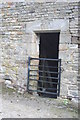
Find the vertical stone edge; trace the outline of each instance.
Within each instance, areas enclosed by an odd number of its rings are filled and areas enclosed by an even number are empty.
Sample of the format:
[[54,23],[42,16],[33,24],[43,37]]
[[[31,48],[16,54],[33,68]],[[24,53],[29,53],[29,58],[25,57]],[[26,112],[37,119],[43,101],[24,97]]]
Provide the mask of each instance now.
[[78,3],[78,38],[79,42],[78,47],[78,51],[79,55],[78,60],[78,92],[79,96],[78,103],[78,118],[80,118],[80,0]]

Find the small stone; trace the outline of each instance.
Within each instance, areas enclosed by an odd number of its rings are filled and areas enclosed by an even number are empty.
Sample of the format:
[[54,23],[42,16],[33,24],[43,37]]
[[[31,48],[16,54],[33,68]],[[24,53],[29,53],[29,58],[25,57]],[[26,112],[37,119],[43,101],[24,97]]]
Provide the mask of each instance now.
[[41,108],[36,109],[39,111],[40,109]]
[[16,101],[19,102],[19,100]]
[[20,116],[22,115],[18,114],[16,115]]
[[6,79],[5,84],[11,84],[11,81],[7,80]]

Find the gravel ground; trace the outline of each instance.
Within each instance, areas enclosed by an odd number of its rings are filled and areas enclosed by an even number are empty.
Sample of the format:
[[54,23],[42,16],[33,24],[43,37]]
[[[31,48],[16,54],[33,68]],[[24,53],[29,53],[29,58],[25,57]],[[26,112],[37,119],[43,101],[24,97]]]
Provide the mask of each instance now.
[[[26,93],[23,95],[22,95],[11,89],[5,88],[3,86],[2,91],[2,97],[0,97],[0,102],[2,101],[2,111],[0,111],[0,118],[78,118],[78,113],[77,108],[73,107],[71,101],[64,99],[60,98],[56,99],[50,98],[46,98],[40,97],[35,94],[33,95]],[[0,103],[0,108],[1,108],[1,104]]]

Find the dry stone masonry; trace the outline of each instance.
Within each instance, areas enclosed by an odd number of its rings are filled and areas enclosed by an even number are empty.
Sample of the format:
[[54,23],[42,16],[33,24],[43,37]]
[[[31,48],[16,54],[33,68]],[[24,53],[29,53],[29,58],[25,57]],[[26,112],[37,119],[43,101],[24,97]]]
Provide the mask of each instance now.
[[74,99],[75,97],[75,101],[78,96],[78,84],[80,80],[80,43],[79,24],[80,26],[79,19],[80,3],[78,2],[54,2],[56,1],[51,2],[47,2],[43,1],[44,2],[10,2],[0,3],[0,18],[2,22],[0,25],[0,52],[1,56],[0,69],[0,75],[1,79],[8,79],[7,86],[11,87],[15,87],[18,88],[18,91],[25,91],[26,87],[27,79],[27,64],[28,56],[38,57],[39,55],[39,37],[37,33],[51,31],[55,32],[56,31],[60,31],[59,48],[59,56],[62,60],[62,64],[61,83],[61,95],[64,96],[70,96]]

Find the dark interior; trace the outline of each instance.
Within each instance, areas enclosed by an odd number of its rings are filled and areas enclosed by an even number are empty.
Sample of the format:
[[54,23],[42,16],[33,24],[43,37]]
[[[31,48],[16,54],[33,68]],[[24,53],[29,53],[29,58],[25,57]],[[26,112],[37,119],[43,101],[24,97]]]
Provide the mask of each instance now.
[[[58,32],[56,33],[41,33],[40,36],[39,52],[39,58],[45,58],[58,59],[59,44],[59,35],[60,33]],[[57,93],[57,85],[48,83],[43,83],[43,86],[41,82],[38,82],[38,86],[40,87],[47,88],[46,91],[50,92]],[[45,67],[46,66],[58,67],[58,63],[57,62],[45,61],[44,65],[45,63]],[[50,97],[57,98],[57,95],[53,94],[55,95],[50,94],[40,93],[38,94],[46,97]],[[44,67],[45,71],[49,71],[52,72],[50,71],[58,72],[58,68],[45,68]],[[58,74],[57,74],[51,73],[53,74],[49,73],[51,74],[46,73],[45,76],[56,77],[58,77]],[[40,60],[39,63],[39,70],[44,70],[42,69],[44,68],[40,67],[42,64],[43,66],[43,61]],[[52,79],[46,78],[47,81],[51,81],[51,82],[55,81],[53,82],[58,82],[58,80],[54,79]],[[39,73],[39,79],[39,80],[43,80],[41,79],[46,80],[40,77],[41,76],[43,76],[43,73]],[[43,90],[41,89],[43,88],[39,89],[39,90]],[[52,90],[50,89],[48,88],[52,88]]]

